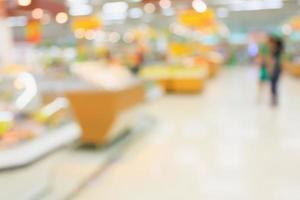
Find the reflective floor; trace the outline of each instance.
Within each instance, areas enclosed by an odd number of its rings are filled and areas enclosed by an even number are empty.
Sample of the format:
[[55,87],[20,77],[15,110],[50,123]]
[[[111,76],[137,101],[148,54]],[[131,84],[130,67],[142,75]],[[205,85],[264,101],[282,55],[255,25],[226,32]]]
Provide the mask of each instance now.
[[[246,68],[225,69],[216,79],[210,80],[204,93],[200,95],[169,95],[147,105],[146,109],[156,118],[156,123],[147,133],[129,146],[123,154],[100,175],[91,180],[87,186],[75,195],[74,199],[79,200],[179,200],[187,199],[194,200],[300,200],[300,80],[287,75],[283,77],[280,90],[280,105],[276,110],[270,106],[267,87],[264,94],[258,103],[257,94],[257,73],[254,68]],[[72,182],[85,174],[84,170],[94,168],[105,156],[103,152],[92,155],[81,152],[72,152],[66,151],[55,153],[56,159],[52,158],[52,165],[56,165],[56,176],[60,178],[70,174],[73,178],[55,182],[59,185],[53,189],[68,187]],[[27,178],[28,185],[35,185],[36,183]],[[36,171],[31,170],[28,175],[33,177]],[[59,195],[47,198],[45,199],[58,199]],[[58,162],[59,155],[62,159]],[[5,184],[0,182],[0,186]]]
[[268,88],[266,88],[265,95],[259,104],[257,100],[256,74],[255,69],[233,69],[225,71],[216,79],[210,82],[204,94],[199,96],[187,96],[172,95],[164,98],[147,108],[157,117],[158,122],[151,132],[135,145],[131,147],[129,152],[125,155],[103,175],[90,184],[76,199],[81,200],[87,199],[126,200],[180,200],[184,199],[197,200],[300,200],[300,126],[299,120],[300,112],[300,80],[285,75],[282,81],[280,107],[276,109],[269,107]]

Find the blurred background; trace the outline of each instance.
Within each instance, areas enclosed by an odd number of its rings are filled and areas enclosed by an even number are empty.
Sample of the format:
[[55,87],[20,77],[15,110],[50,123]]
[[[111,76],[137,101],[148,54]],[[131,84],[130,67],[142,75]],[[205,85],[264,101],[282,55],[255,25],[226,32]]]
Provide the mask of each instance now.
[[300,142],[298,118],[300,111],[300,1],[296,0],[0,0],[0,188],[0,199],[94,199],[121,200],[179,199],[232,200],[236,199],[253,200],[300,200]]

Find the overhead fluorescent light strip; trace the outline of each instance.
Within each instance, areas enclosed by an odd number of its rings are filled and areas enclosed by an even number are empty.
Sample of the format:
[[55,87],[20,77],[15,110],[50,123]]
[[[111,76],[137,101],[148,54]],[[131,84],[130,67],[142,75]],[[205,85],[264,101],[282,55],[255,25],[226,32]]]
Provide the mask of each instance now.
[[28,17],[22,16],[18,16],[16,17],[8,17],[7,20],[9,26],[12,27],[22,27],[26,26],[28,21],[27,18]]
[[112,2],[110,3],[106,3],[103,5],[102,12],[102,16],[104,21],[124,20],[128,17],[127,16],[128,4],[125,2]]
[[130,18],[135,19],[141,18],[143,15],[144,14],[142,9],[138,8],[132,8],[129,10],[129,14]]
[[255,0],[251,1],[245,1],[241,3],[235,3],[229,6],[230,10],[235,11],[253,11],[258,10],[275,9],[279,9],[283,7],[283,3],[282,0]]
[[79,4],[77,5],[77,4],[70,7],[70,11],[69,12],[71,16],[84,16],[92,14],[93,10],[93,7],[91,5],[85,4]]
[[76,5],[89,4],[89,0],[68,0],[67,3],[68,6],[70,7]]

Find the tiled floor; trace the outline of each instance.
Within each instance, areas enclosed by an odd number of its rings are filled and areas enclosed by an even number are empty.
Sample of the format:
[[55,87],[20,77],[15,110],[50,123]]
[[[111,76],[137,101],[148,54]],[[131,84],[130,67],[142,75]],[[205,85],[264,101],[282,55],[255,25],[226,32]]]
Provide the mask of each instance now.
[[[216,79],[209,82],[205,92],[200,95],[170,95],[163,98],[146,106],[149,113],[156,117],[156,123],[148,133],[126,149],[121,158],[111,165],[101,176],[97,177],[82,191],[76,196],[75,200],[186,200],[300,200],[300,125],[299,121],[300,111],[300,80],[287,76],[283,77],[281,91],[281,104],[278,109],[274,109],[269,106],[269,100],[267,96],[258,104],[256,96],[256,69],[242,68],[224,70]],[[88,170],[92,171],[105,156],[99,153],[70,152],[66,150],[55,154],[56,159],[52,158],[52,165],[56,165],[56,177],[64,177],[63,182],[59,181],[53,182],[52,189],[64,187],[83,176]],[[26,183],[35,187],[37,177],[31,180],[27,178]],[[58,194],[45,199],[59,199],[59,192],[53,192]],[[26,174],[33,177],[36,170],[32,170]],[[39,170],[45,170],[48,165],[44,163],[43,168],[39,167]],[[0,186],[4,184],[0,175]],[[14,176],[17,172],[11,172]]]
[[147,107],[158,118],[158,124],[143,140],[131,147],[129,152],[117,163],[110,168],[105,174],[97,179],[83,192],[78,196],[77,200],[93,199],[118,200],[197,200],[201,199],[206,200],[300,200],[300,126],[299,120],[300,112],[300,81],[286,75],[282,81],[281,94],[281,106],[277,109],[270,108],[267,96],[259,105],[256,96],[256,71],[252,69],[234,69],[225,71],[216,79],[212,81],[203,95],[197,96],[187,96],[171,95]]

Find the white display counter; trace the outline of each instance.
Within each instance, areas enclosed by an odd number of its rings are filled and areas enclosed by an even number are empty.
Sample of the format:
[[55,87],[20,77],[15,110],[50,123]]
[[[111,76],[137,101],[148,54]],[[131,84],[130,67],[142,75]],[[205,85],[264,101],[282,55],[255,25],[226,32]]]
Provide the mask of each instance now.
[[36,138],[31,141],[25,142],[14,147],[8,149],[4,149],[0,151],[0,171],[5,169],[21,167],[29,164],[56,150],[77,140],[80,136],[80,130],[78,126],[74,123],[70,123],[55,130],[53,130],[48,133],[43,134],[43,136]]

